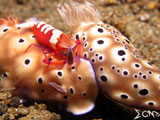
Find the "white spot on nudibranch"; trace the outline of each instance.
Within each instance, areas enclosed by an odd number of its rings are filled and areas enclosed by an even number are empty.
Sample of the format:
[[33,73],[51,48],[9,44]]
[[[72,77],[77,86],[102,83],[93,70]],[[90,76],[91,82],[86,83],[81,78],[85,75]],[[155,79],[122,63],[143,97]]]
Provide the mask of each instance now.
[[107,82],[108,80],[108,79],[107,75],[103,74],[102,75],[101,74],[99,79],[103,82]]
[[122,76],[126,77],[130,75],[128,74],[130,74],[128,70],[123,70],[122,72]]
[[128,95],[126,93],[122,93],[121,95],[120,93],[120,97],[123,99],[128,99]]
[[80,34],[76,34],[76,40],[80,40],[79,35]]
[[139,69],[141,68],[141,65],[138,63],[134,63],[133,66],[134,68]]
[[117,74],[120,74],[121,71],[120,68],[117,68],[116,71]]
[[81,75],[78,75],[78,79],[81,80],[82,80],[82,79]]
[[45,89],[42,88],[41,91],[43,93],[45,93]]
[[149,77],[145,74],[143,74],[142,77],[143,80],[145,80]]
[[99,56],[99,53],[95,53],[94,56],[97,57]]
[[129,101],[127,100],[132,101],[133,99],[135,99],[130,96],[129,95],[129,94],[119,91],[114,91],[112,95],[113,95],[113,98],[121,100],[125,100]]
[[8,77],[8,72],[5,72],[1,75],[4,77]]
[[113,64],[111,67],[112,70],[115,70],[116,68],[115,64],[114,66]]
[[139,71],[138,74],[141,75],[144,73],[141,71]]
[[130,59],[128,52],[129,51],[124,50],[126,49],[122,47],[116,47],[112,49],[112,56],[114,61],[120,64],[122,64],[122,62],[127,61],[131,60]]
[[139,87],[137,83],[134,83],[133,86],[134,89],[137,89]]
[[106,31],[103,27],[99,26],[97,27],[93,27],[90,32],[94,35],[95,34],[99,34],[97,35],[102,34],[107,34],[107,32],[109,35],[109,32]]
[[89,50],[89,52],[93,52],[94,49],[91,47]]
[[144,103],[147,105],[152,106],[156,105],[156,103],[152,101],[148,101]]
[[44,77],[40,76],[37,78],[37,82],[40,84],[42,84],[44,79],[42,78]]
[[85,42],[84,44],[84,48],[87,48],[88,46],[88,42]]
[[144,89],[139,90],[139,95],[144,96],[148,95],[149,93],[148,89],[144,88]]
[[93,40],[92,45],[96,52],[96,50],[103,50],[107,48],[109,45],[110,47],[110,43],[111,43],[109,38],[101,38]]
[[73,64],[71,69],[73,70],[71,71],[75,71],[75,66]]
[[81,40],[82,41],[80,37],[81,35],[82,37],[82,31],[81,31],[77,33],[76,33],[74,37],[74,40]]
[[87,58],[88,57],[88,53],[86,52],[83,53],[84,58]]
[[133,74],[133,78],[136,79],[138,78],[138,74]]
[[98,60],[99,62],[100,60],[100,62],[104,60],[104,55],[99,55]]
[[153,72],[149,70],[149,71],[146,72],[150,75],[154,74],[153,73]]
[[83,92],[82,95],[85,96],[88,94],[85,92]]
[[8,27],[4,27],[0,32],[0,34],[2,34],[6,32],[11,28],[7,26]]
[[117,38],[113,39],[117,42],[121,41]]
[[23,62],[24,66],[28,66],[27,67],[31,64],[31,59],[29,58],[25,58]]
[[86,32],[83,33],[82,41],[84,42],[87,38]]
[[56,71],[56,73],[58,77],[58,78],[62,78],[63,76],[63,72],[61,70],[57,70],[59,71]]
[[71,94],[75,94],[75,91],[73,87],[70,87],[70,92]]
[[93,63],[97,62],[96,61],[96,60],[93,56],[91,59],[92,64]]
[[31,39],[35,40],[35,36],[33,35],[31,35],[30,38]]
[[17,40],[17,43],[19,44],[23,44],[27,41],[23,38],[21,38]]
[[7,28],[3,29],[3,32],[7,32],[9,29],[10,28]]
[[99,71],[103,71],[104,69],[101,65],[99,68]]

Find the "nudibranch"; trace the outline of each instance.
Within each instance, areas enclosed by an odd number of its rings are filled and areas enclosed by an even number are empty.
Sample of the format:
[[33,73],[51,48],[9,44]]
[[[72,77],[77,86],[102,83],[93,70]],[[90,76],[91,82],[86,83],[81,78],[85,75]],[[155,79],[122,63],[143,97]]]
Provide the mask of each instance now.
[[160,91],[160,70],[138,55],[137,51],[127,38],[123,35],[115,28],[111,25],[105,24],[100,20],[100,14],[96,7],[88,0],[84,0],[84,4],[78,2],[74,0],[67,0],[69,4],[65,3],[58,8],[57,8],[60,15],[65,23],[70,26],[72,35],[72,39],[79,39],[81,43],[82,47],[82,57],[85,59],[90,60],[92,64],[96,74],[97,80],[99,87],[103,94],[114,101],[127,106],[134,108],[147,109],[160,110],[160,99],[159,95]]
[[[69,63],[62,65],[48,65],[42,62],[44,58],[44,56],[40,48],[36,47],[31,47],[26,53],[25,51],[30,44],[38,44],[38,43],[34,36],[32,32],[29,27],[24,27],[24,24],[18,23],[16,19],[9,17],[8,20],[2,20],[0,27],[0,87],[0,91],[10,91],[13,95],[22,97],[23,98],[28,98],[39,101],[47,101],[53,104],[57,104],[59,106],[76,115],[83,114],[90,111],[94,107],[94,103],[97,96],[98,90],[96,80],[95,73],[90,62],[80,57],[78,62],[75,62],[75,58],[70,58],[69,58]],[[72,51],[70,48],[68,51],[69,57],[73,56],[72,55]],[[73,63],[70,63],[71,59],[73,59]]]

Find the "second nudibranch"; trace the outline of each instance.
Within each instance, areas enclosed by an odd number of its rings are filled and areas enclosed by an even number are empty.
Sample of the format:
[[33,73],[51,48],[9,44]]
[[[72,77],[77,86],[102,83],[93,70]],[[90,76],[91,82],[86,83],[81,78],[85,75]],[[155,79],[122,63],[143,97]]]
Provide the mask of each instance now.
[[100,90],[104,93],[104,95],[117,102],[134,108],[140,108],[147,109],[160,110],[160,71],[157,67],[153,66],[147,61],[143,59],[138,55],[137,51],[126,37],[121,34],[117,29],[109,25],[103,23],[100,19],[100,15],[98,11],[94,5],[90,2],[88,0],[84,0],[85,4],[81,4],[74,0],[67,0],[68,4],[64,3],[58,10],[59,13],[65,23],[71,27],[72,39],[80,39],[82,46],[82,54],[83,58],[90,60],[95,70]]

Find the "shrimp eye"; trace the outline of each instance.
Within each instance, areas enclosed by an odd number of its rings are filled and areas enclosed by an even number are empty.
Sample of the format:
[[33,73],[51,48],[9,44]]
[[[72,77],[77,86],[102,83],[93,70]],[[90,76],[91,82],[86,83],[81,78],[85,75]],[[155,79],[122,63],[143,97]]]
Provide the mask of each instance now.
[[62,55],[67,56],[67,52],[63,52],[65,53]]
[[52,61],[53,57],[52,55],[48,60],[48,61]]

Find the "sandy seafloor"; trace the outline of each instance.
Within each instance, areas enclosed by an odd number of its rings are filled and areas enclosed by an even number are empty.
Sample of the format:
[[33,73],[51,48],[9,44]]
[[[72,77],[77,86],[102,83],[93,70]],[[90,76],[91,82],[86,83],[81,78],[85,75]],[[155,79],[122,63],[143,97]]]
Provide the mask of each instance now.
[[[114,26],[120,30],[124,35],[128,37],[131,41],[138,49],[144,58],[148,59],[151,63],[156,65],[160,67],[160,0],[93,0],[93,1],[99,10],[102,16],[102,20],[106,23]],[[130,112],[122,107],[107,99],[107,98],[100,94],[96,101],[96,105],[93,111],[87,114],[80,116],[74,116],[68,112],[58,110],[57,107],[50,105],[46,103],[40,103],[30,102],[25,105],[19,103],[19,99],[12,97],[12,95],[6,92],[7,93],[0,93],[0,120],[17,120],[15,119],[22,120],[58,120],[62,119],[63,120],[133,120],[136,115],[135,112]],[[5,18],[10,15],[13,16],[17,16],[21,20],[26,20],[27,18],[34,17],[38,18],[39,20],[43,20],[66,33],[70,32],[68,27],[64,24],[60,18],[57,13],[56,8],[63,0],[0,0],[0,18]],[[11,102],[9,105],[3,104],[4,100],[10,100]],[[156,119],[151,116],[150,118],[145,118],[145,119]],[[138,119],[141,120],[142,118]]]

